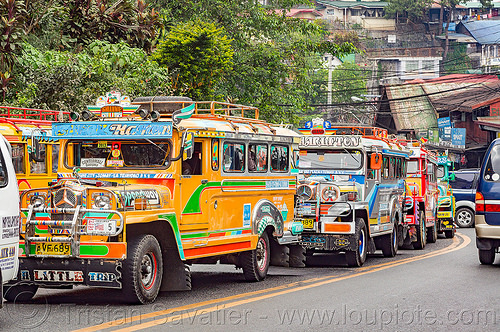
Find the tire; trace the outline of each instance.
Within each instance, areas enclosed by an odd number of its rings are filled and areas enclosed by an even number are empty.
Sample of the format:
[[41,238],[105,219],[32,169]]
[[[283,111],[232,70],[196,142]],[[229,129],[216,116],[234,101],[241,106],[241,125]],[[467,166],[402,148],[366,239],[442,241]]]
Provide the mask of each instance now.
[[21,283],[18,283],[14,285],[3,285],[3,296],[6,301],[15,303],[26,302],[30,301],[35,295],[39,287],[38,285]]
[[482,250],[480,249],[478,250],[479,258],[480,263],[484,265],[491,265],[494,263],[495,257],[495,248],[492,248],[488,250]]
[[124,263],[123,274],[123,285],[122,290],[125,300],[130,303],[145,304],[154,302],[159,292],[162,280],[163,272],[163,260],[160,246],[156,238],[152,235],[141,235],[129,243],[127,251],[127,258]]
[[419,223],[417,233],[417,242],[414,242],[413,245],[414,249],[416,249],[420,250],[425,248],[426,242],[426,234],[425,219],[425,215],[424,211],[420,210],[419,215]]
[[240,254],[240,265],[242,268],[245,280],[252,282],[263,281],[267,275],[268,270],[270,263],[270,248],[269,239],[267,233],[263,232],[258,241],[256,250],[247,251]]
[[466,207],[461,207],[463,208],[459,208],[456,212],[455,220],[455,224],[461,228],[466,228],[473,227],[475,223],[474,220],[474,212],[470,209]]
[[380,241],[380,246],[384,257],[392,257],[396,256],[398,248],[398,235],[397,224],[394,224],[393,232],[391,234],[383,235]]
[[454,230],[445,230],[444,233],[446,238],[454,238],[455,234]]
[[347,265],[351,267],[359,267],[363,265],[366,260],[367,255],[368,237],[366,225],[363,219],[358,218],[356,221],[356,232],[355,232],[357,244],[355,251],[347,251],[345,255],[346,257]]
[[435,219],[434,225],[431,227],[427,228],[427,243],[435,243],[437,240],[437,222],[439,222]]

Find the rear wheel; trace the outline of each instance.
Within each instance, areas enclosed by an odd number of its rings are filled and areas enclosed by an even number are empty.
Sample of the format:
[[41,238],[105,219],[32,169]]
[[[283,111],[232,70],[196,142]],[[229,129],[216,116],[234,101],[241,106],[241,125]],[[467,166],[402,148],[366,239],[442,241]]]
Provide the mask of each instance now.
[[397,224],[394,224],[393,231],[391,234],[383,235],[381,240],[380,241],[380,246],[384,257],[393,257],[397,254],[398,246],[398,237]]
[[156,298],[159,292],[161,284],[163,272],[163,263],[160,245],[157,240],[153,235],[142,235],[131,241],[127,251],[127,259],[125,260],[123,272],[123,286],[122,290],[126,301],[133,303],[140,303],[144,304],[153,302]]
[[459,227],[464,228],[473,227],[474,225],[474,212],[470,209],[466,207],[462,207],[457,210],[455,218],[455,222]]
[[414,250],[415,249],[422,249],[425,247],[426,243],[426,232],[425,217],[425,213],[421,210],[420,209],[419,216],[419,225],[417,225],[417,241],[413,243]]
[[437,240],[437,222],[436,219],[433,226],[428,228],[427,237],[427,242],[430,243],[435,243]]
[[480,263],[484,265],[491,265],[494,263],[495,257],[495,248],[492,248],[488,250],[482,250],[480,249],[478,250],[479,258]]
[[456,235],[455,234],[454,230],[445,230],[444,233],[445,233],[445,237],[448,238],[452,238]]
[[355,234],[357,243],[356,250],[354,251],[346,251],[346,258],[348,266],[359,267],[363,265],[366,259],[367,253],[367,230],[366,225],[363,219],[356,219],[356,230]]
[[270,248],[269,239],[267,233],[263,232],[258,241],[257,246],[255,250],[248,251],[241,253],[240,258],[240,265],[242,268],[244,276],[247,281],[259,281],[264,280],[267,275],[268,270],[270,262]]

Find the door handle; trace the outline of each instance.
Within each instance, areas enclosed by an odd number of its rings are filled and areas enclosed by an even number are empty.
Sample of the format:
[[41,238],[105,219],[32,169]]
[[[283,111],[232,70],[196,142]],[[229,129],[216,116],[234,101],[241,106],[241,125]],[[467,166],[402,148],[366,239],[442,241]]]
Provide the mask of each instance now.
[[207,184],[208,182],[208,180],[206,179],[202,179],[201,182],[203,184]]

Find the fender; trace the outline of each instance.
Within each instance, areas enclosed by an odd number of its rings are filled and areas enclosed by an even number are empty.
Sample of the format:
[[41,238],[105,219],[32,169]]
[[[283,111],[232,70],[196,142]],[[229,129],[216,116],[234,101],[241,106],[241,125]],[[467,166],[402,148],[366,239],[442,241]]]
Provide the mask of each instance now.
[[185,257],[181,239],[180,233],[179,231],[177,218],[175,213],[168,213],[166,214],[162,214],[158,216],[158,220],[165,221],[169,223],[173,231],[178,249],[179,255],[181,260],[185,260]]
[[266,199],[261,199],[263,200],[258,201],[254,208],[252,212],[252,225],[254,234],[258,234],[259,236],[262,234],[266,227],[270,225],[274,227],[274,235],[278,237],[282,237],[284,230],[284,222],[281,213],[275,205],[271,201]]
[[462,200],[460,201],[456,201],[455,204],[455,208],[456,210],[462,207],[467,207],[475,211],[475,202],[473,202],[466,200]]

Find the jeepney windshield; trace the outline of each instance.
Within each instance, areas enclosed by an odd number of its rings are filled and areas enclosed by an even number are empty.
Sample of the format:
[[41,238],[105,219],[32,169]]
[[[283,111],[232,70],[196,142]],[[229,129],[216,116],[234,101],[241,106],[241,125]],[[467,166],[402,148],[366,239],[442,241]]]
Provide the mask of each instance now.
[[356,170],[361,168],[363,164],[363,153],[359,150],[350,150],[345,149],[341,150],[299,150],[298,168],[303,169],[324,169],[347,170]]
[[71,141],[66,144],[65,153],[65,162],[67,167],[96,168],[114,168],[118,167],[125,168],[164,168],[169,166],[171,157],[171,144],[170,140],[123,140],[119,141],[113,140],[81,140],[77,141]]
[[409,160],[407,163],[407,173],[412,173],[410,174],[417,173],[419,170],[419,164],[418,160]]

